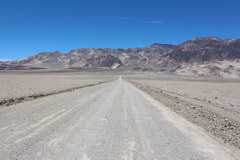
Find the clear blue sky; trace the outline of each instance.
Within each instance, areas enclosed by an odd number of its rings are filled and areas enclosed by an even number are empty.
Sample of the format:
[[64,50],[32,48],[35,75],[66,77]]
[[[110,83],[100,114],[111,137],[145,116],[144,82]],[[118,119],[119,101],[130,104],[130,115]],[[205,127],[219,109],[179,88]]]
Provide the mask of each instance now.
[[97,48],[105,47],[110,48],[144,47],[156,43],[164,43],[177,44],[196,37],[201,37],[216,36],[222,38],[240,38],[240,0],[0,0],[0,59],[4,58],[13,60],[30,56],[43,51],[53,51],[58,50],[62,52],[67,52],[72,49],[92,47]]

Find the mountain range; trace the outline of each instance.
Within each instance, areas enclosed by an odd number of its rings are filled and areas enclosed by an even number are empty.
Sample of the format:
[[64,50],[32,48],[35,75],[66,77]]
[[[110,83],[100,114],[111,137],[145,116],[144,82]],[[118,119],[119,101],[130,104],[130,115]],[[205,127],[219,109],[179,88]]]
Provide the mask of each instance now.
[[0,70],[33,69],[59,69],[100,68],[115,70],[129,70],[152,71],[160,71],[173,72],[179,74],[198,76],[230,77],[236,78],[240,78],[240,39],[221,39],[214,37],[208,37],[206,38],[197,38],[193,40],[190,40],[178,45],[162,44],[156,43],[150,46],[142,48],[124,48],[120,49],[100,48],[97,49],[93,48],[84,48],[73,50],[67,53],[62,53],[58,51],[52,52],[43,52],[31,57],[14,61],[0,62]]

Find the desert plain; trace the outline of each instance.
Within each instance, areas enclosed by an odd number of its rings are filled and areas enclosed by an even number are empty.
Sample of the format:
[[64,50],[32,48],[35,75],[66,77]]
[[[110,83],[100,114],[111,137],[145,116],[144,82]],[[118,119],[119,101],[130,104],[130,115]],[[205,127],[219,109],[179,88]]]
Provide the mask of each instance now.
[[24,71],[0,71],[0,159],[102,159],[239,159],[240,147],[240,80],[236,79],[192,77],[165,73],[141,72],[75,72],[66,72],[46,71],[42,72]]

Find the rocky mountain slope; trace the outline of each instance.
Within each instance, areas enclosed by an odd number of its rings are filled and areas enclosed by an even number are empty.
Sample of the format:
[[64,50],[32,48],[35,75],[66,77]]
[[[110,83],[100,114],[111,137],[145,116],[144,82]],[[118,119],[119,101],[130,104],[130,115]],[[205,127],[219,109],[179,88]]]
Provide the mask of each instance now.
[[74,50],[64,54],[58,51],[52,52],[43,52],[31,57],[19,60],[7,62],[0,62],[0,69],[14,69],[18,68],[23,69],[48,68],[52,69],[73,68],[101,68],[116,69],[118,68],[134,70],[153,71],[169,71],[181,74],[201,76],[208,76],[225,77],[234,74],[234,77],[239,77],[240,73],[240,69],[238,64],[240,57],[240,39],[235,40],[231,39],[225,39],[225,40],[214,37],[209,37],[207,38],[197,38],[178,45],[160,44],[157,43],[145,48],[129,48],[119,49],[101,48],[97,49],[91,48],[85,48]]
[[164,55],[172,51],[176,47],[172,45],[156,44],[152,45],[152,46],[144,48],[138,48],[116,49],[103,48],[99,49],[89,48],[85,48],[73,50],[65,54],[58,51],[54,52],[46,52],[40,53],[34,56],[24,59],[10,62],[9,64],[28,66],[40,67],[45,68],[59,68],[80,67],[91,68],[96,67],[119,68],[117,67],[134,68],[140,65],[149,65],[157,63]]
[[240,78],[240,65],[239,61],[240,57],[240,39],[235,40],[229,39],[224,40],[213,37],[208,38],[198,38],[194,40],[188,41],[184,43],[177,46],[174,51],[169,54],[169,58],[181,65],[176,68],[176,73],[187,75],[202,76],[224,77],[231,78]]
[[194,40],[191,40],[177,46],[174,51],[169,54],[171,58],[172,59],[179,62],[202,62],[214,60],[230,60],[240,58],[240,39],[236,40],[228,39],[224,40],[213,37],[209,37],[211,38],[198,38]]

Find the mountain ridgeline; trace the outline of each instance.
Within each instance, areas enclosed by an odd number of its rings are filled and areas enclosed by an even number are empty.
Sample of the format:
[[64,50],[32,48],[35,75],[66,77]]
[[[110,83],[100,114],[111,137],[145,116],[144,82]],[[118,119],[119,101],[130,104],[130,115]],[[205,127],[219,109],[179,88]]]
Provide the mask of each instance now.
[[0,69],[35,69],[39,68],[50,69],[77,68],[96,68],[137,70],[148,71],[168,71],[180,74],[203,76],[212,76],[223,77],[226,75],[234,75],[234,77],[239,77],[240,68],[239,70],[238,65],[240,57],[240,39],[232,40],[234,39],[225,39],[225,40],[214,37],[209,37],[207,38],[197,38],[178,45],[160,44],[157,43],[145,48],[129,48],[117,49],[101,48],[97,49],[91,48],[85,48],[74,50],[64,54],[58,51],[52,52],[43,52],[31,57],[19,60],[0,63]]

